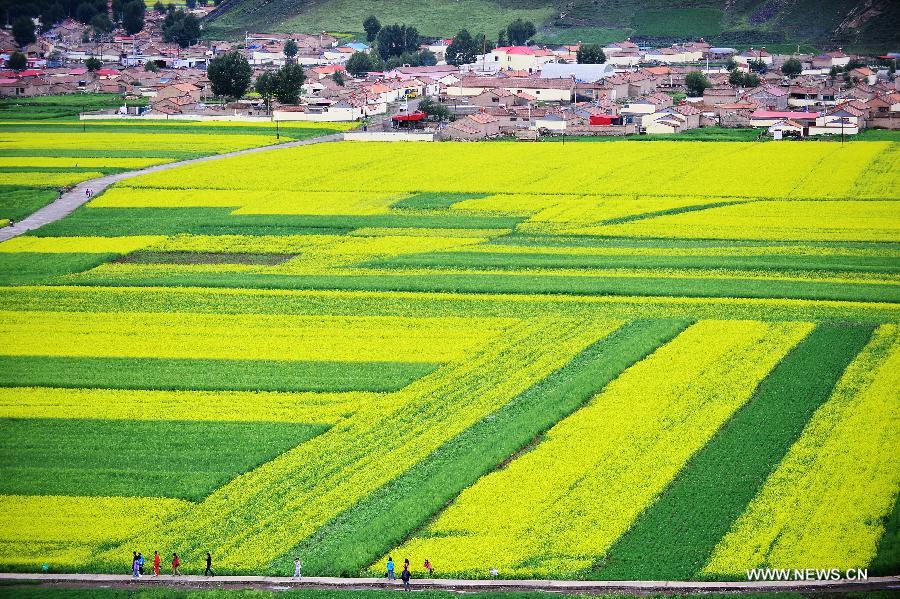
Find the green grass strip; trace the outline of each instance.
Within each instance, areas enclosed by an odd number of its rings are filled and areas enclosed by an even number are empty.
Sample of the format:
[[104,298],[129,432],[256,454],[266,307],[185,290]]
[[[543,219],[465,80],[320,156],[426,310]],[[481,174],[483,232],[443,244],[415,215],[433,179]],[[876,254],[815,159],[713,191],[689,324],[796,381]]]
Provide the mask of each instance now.
[[1,419],[0,424],[0,494],[167,497],[200,500],[236,476],[254,468],[326,430],[326,426],[290,423],[255,422],[86,420],[82,419]]
[[780,255],[727,256],[707,255],[686,256],[618,255],[600,255],[536,253],[438,252],[395,257],[389,260],[374,261],[372,265],[384,267],[411,267],[522,270],[538,268],[555,269],[611,269],[615,268],[654,269],[729,269],[799,271],[884,272],[889,273],[900,272],[900,261],[890,256],[849,256],[845,255],[827,256]]
[[0,253],[0,285],[38,284],[48,282],[60,276],[88,270],[108,261],[115,259],[118,254],[60,253]]
[[893,510],[884,523],[885,532],[880,540],[875,558],[869,566],[869,576],[880,576],[897,575],[900,571],[900,495],[895,501]]
[[392,207],[398,209],[433,210],[445,209],[458,202],[470,199],[476,199],[486,197],[490,194],[476,193],[444,192],[421,192],[394,203]]
[[682,331],[690,321],[661,319],[633,321],[588,347],[570,362],[452,440],[445,444],[428,457],[323,527],[284,557],[286,564],[296,552],[303,556],[305,571],[315,575],[355,575],[428,522],[445,504],[484,475],[493,470],[559,421],[575,411],[630,365],[647,355]]
[[58,195],[57,191],[38,187],[14,186],[0,186],[0,218],[7,219],[12,218],[18,221],[57,199]]
[[242,235],[286,235],[310,233],[326,233],[367,227],[384,228],[512,228],[523,219],[506,217],[499,218],[449,214],[445,215],[416,214],[402,215],[386,214],[350,216],[278,215],[230,215],[235,208],[101,208],[81,207],[65,219],[49,224],[34,232],[35,236],[85,236],[101,234],[108,236],[145,235],[172,235],[186,233],[209,235],[235,234]]
[[55,281],[64,284],[124,286],[182,286],[314,290],[345,290],[435,292],[482,294],[508,293],[513,294],[644,296],[731,298],[807,299],[864,302],[900,302],[900,286],[871,283],[852,284],[803,280],[732,279],[652,277],[652,270],[646,278],[589,276],[466,274],[444,274],[436,271],[428,274],[366,275],[281,275],[247,272],[146,274],[121,276],[108,273],[90,273]]
[[202,252],[180,251],[165,252],[149,251],[136,251],[124,256],[117,260],[118,263],[151,264],[243,264],[267,266],[280,264],[294,257],[296,254],[255,253],[217,252]]
[[718,542],[729,530],[801,433],[810,417],[830,396],[834,386],[847,366],[869,340],[874,327],[845,323],[826,323],[820,325],[782,360],[761,383],[751,399],[684,468],[659,499],[640,516],[629,531],[613,545],[606,557],[588,577],[597,579],[683,580],[698,577]]
[[363,391],[388,392],[399,390],[415,380],[432,372],[439,365],[395,362],[299,362],[236,360],[25,356],[0,356],[0,387],[49,387],[78,388],[234,391],[335,392]]

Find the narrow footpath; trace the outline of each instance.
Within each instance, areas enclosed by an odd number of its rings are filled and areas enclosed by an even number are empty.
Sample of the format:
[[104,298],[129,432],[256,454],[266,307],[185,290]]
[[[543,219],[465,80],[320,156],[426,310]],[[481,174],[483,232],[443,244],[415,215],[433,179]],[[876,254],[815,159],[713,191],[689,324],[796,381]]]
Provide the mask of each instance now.
[[109,175],[81,182],[59,198],[18,222],[13,226],[0,228],[0,242],[7,240],[63,218],[91,199],[85,195],[85,189],[92,189],[95,195],[117,182],[150,173],[167,170],[186,165],[211,161],[248,154],[320,143],[338,141],[344,138],[342,132],[329,135],[258,147],[186,160],[156,165],[142,169]]
[[[874,577],[865,580],[841,580],[742,582],[628,581],[509,580],[412,579],[411,584],[412,590],[439,590],[458,593],[494,591],[532,591],[562,594],[597,594],[624,593],[637,595],[663,593],[680,594],[791,592],[838,593],[882,590],[900,592],[900,576]],[[388,581],[383,578],[354,578],[308,577],[298,578],[247,576],[219,576],[211,577],[187,575],[175,577],[166,574],[156,577],[145,575],[137,579],[129,575],[0,573],[0,584],[7,588],[14,587],[17,581],[30,588],[36,585],[57,588],[79,588],[92,587],[115,588],[165,588],[185,590],[198,589],[236,589],[285,590],[301,588],[339,590],[377,589],[384,590],[403,590],[400,580]]]

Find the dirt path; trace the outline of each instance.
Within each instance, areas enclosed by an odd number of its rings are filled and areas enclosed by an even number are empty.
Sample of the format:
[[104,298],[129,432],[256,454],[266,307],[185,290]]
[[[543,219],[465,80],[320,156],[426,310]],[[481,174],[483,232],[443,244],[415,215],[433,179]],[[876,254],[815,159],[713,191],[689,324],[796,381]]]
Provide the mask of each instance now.
[[212,161],[247,154],[341,140],[343,136],[342,132],[329,135],[272,145],[258,147],[221,154],[157,165],[138,170],[109,175],[81,182],[58,199],[18,222],[13,226],[0,229],[0,242],[7,240],[63,218],[91,199],[85,195],[85,190],[89,188],[97,194],[116,182],[146,174],[176,168],[184,165]]
[[[749,582],[616,581],[512,580],[481,580],[415,579],[410,582],[413,590],[441,590],[451,592],[517,591],[540,591],[567,594],[595,594],[626,593],[636,595],[666,593],[737,593],[787,591],[803,591],[820,593],[885,590],[900,591],[900,576],[870,578],[864,581],[841,580]],[[365,589],[398,590],[402,588],[399,580],[389,582],[382,578],[352,578],[306,577],[299,579],[283,577],[229,576],[206,577],[202,576],[144,576],[137,580],[128,575],[78,574],[44,574],[0,573],[0,583],[8,588],[18,581],[32,589],[36,584],[56,588],[100,587],[107,588],[169,588],[185,590],[196,589],[237,589],[284,590],[301,588],[342,590]]]

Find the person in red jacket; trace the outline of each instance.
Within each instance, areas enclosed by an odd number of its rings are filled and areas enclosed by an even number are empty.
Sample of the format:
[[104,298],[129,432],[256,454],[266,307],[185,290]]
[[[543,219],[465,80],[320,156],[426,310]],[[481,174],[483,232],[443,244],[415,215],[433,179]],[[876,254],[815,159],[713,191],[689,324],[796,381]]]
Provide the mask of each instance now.
[[153,562],[153,570],[154,576],[159,576],[161,563],[161,558],[158,552],[159,551],[155,551]]
[[181,561],[177,553],[173,553],[172,564],[173,576],[180,575],[179,567],[181,563]]

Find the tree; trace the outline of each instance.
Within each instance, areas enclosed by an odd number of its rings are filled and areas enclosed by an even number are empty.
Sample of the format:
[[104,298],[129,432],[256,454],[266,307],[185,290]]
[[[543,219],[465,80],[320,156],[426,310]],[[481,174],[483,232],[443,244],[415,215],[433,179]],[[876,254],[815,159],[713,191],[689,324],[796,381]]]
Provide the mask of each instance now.
[[298,47],[296,43],[293,39],[289,39],[284,45],[283,52],[289,61],[293,61],[296,56],[298,52]]
[[765,73],[767,70],[767,64],[760,59],[755,60],[749,60],[748,65],[750,72]]
[[160,0],[157,0],[153,7],[155,12],[159,14],[163,14],[166,12],[166,8]]
[[475,62],[475,54],[474,41],[470,33],[465,29],[461,29],[453,39],[446,51],[446,62],[451,65],[458,66]]
[[19,47],[23,47],[35,42],[36,41],[34,21],[29,17],[21,16],[14,21],[12,29],[14,39]]
[[75,13],[75,18],[79,21],[85,24],[89,24],[93,18],[98,12],[94,4],[88,2],[79,3]]
[[342,87],[345,85],[345,79],[342,71],[336,70],[332,75],[332,80],[338,85]]
[[362,52],[354,52],[345,65],[348,72],[355,77],[363,77],[369,72],[373,70],[373,65],[369,54]]
[[759,86],[760,80],[756,74],[750,73],[745,73],[737,69],[735,69],[730,72],[729,79],[729,83],[734,86],[747,88]]
[[782,75],[793,78],[801,74],[802,70],[802,64],[797,58],[791,58],[784,62],[781,68]]
[[395,24],[380,28],[377,37],[377,50],[383,61],[393,56],[399,56],[405,52],[417,52],[420,41],[418,32],[416,28]]
[[85,62],[85,66],[89,71],[93,72],[101,69],[103,65],[100,59],[92,56],[88,58]]
[[66,12],[63,6],[59,2],[55,2],[46,6],[40,17],[43,31],[47,31],[54,25],[64,20],[66,16]]
[[535,24],[529,21],[524,21],[520,18],[509,24],[507,28],[507,36],[511,45],[524,45],[527,41],[536,34]]
[[271,112],[271,106],[275,91],[277,82],[274,74],[268,71],[265,71],[258,76],[255,83],[255,89],[259,94],[263,100],[267,112]]
[[146,7],[143,0],[132,0],[123,5],[122,26],[130,36],[139,32],[144,28]]
[[505,29],[501,29],[498,34],[497,43],[497,47],[503,47],[508,45],[507,35]]
[[185,4],[188,9],[194,9],[196,6],[196,0],[185,0]]
[[729,57],[725,64],[725,67],[727,71],[732,71],[738,68],[738,64],[733,57]]
[[585,44],[580,46],[576,54],[578,64],[601,64],[606,62],[606,56],[599,44]]
[[427,96],[420,101],[418,108],[419,110],[440,121],[449,119],[450,115],[449,109],[444,105],[438,102],[435,102],[431,97]]
[[276,83],[274,94],[280,103],[285,104],[298,104],[302,85],[305,80],[305,75],[301,66],[297,64],[286,64],[276,72]]
[[703,91],[711,86],[711,84],[705,75],[699,71],[690,71],[685,78],[685,84],[690,95],[695,97],[703,95]]
[[27,66],[27,58],[23,53],[19,52],[13,52],[7,62],[7,66],[11,69],[15,71],[19,71],[24,70]]
[[371,15],[363,21],[363,27],[367,37],[367,41],[372,42],[376,40],[378,34],[382,27],[378,19],[373,15]]
[[199,20],[192,14],[186,13],[182,10],[168,13],[163,23],[163,40],[167,42],[175,42],[184,48],[189,46],[199,39],[200,35],[200,29]]
[[151,60],[144,64],[144,71],[156,73],[160,70],[159,66],[156,62]]
[[207,74],[212,86],[213,95],[229,98],[238,99],[242,97],[250,86],[252,70],[247,60],[239,52],[234,51],[215,58],[209,62]]
[[433,66],[437,64],[437,57],[433,52],[426,48],[418,52],[416,62],[418,66]]
[[91,27],[93,28],[95,36],[112,32],[114,30],[115,26],[105,13],[97,13],[91,21]]

